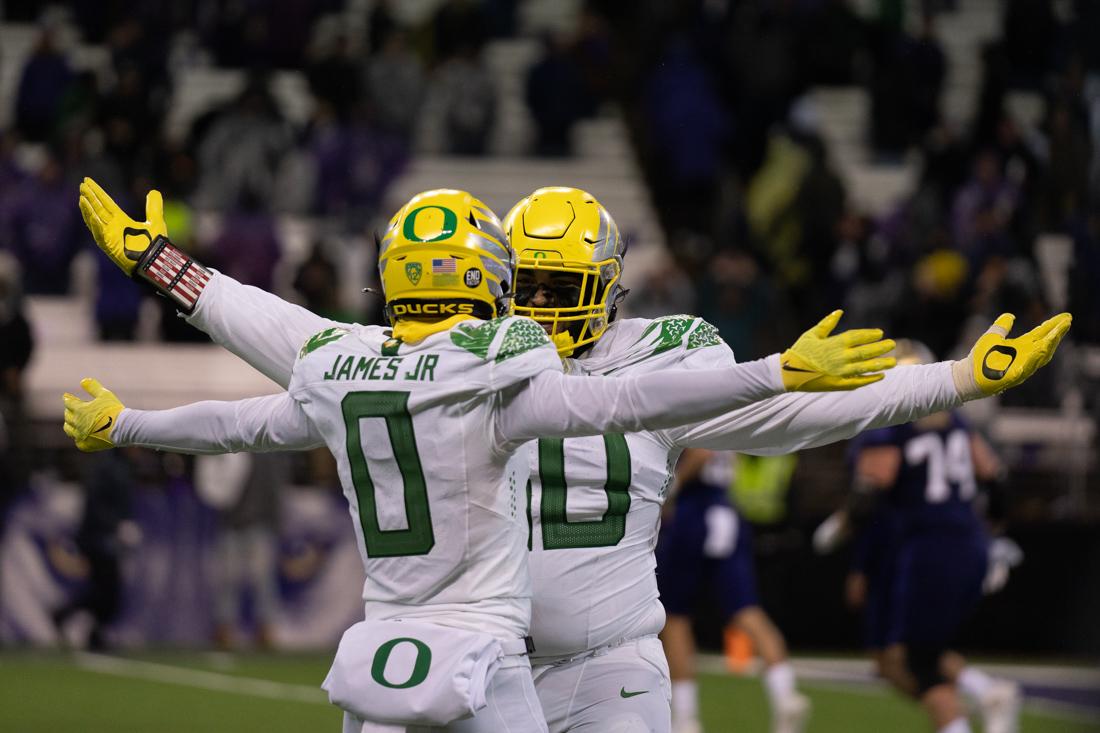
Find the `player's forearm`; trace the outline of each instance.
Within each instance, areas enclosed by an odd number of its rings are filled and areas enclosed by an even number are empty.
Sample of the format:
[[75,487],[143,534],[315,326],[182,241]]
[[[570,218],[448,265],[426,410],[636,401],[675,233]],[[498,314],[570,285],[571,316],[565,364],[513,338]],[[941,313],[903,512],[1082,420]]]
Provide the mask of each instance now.
[[544,373],[533,379],[511,406],[514,418],[504,434],[511,439],[556,436],[565,437],[660,429],[706,419],[781,393],[784,389],[779,371],[778,354],[764,359],[742,363],[729,368],[702,370],[664,370],[640,376],[619,378],[597,377],[566,377],[558,373]]
[[935,364],[898,367],[887,372],[883,381],[849,392],[819,393],[790,393],[754,404],[705,424],[685,428],[675,439],[679,444],[717,449],[732,449],[755,454],[779,454],[822,445],[849,438],[865,430],[905,423],[941,411],[958,407],[963,403],[953,382],[950,361]]
[[124,408],[110,437],[116,447],[135,446],[191,454],[215,454],[245,451],[257,452],[304,449],[319,445],[322,441],[290,396],[285,394],[230,402],[218,401],[204,401],[166,410],[150,411]]
[[288,386],[298,349],[313,335],[326,328],[340,325],[258,288],[245,285],[226,275],[215,272],[199,298],[194,311],[187,319],[190,324],[208,334],[212,339],[284,388]]

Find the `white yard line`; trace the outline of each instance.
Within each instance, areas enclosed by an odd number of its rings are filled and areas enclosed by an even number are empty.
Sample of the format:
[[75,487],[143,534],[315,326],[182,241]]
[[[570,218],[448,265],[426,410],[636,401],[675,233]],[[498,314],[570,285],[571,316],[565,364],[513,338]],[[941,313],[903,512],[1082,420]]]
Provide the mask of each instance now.
[[240,695],[295,702],[328,704],[327,695],[316,687],[232,675],[91,653],[78,653],[73,656],[76,666],[89,671],[132,679],[157,682]]

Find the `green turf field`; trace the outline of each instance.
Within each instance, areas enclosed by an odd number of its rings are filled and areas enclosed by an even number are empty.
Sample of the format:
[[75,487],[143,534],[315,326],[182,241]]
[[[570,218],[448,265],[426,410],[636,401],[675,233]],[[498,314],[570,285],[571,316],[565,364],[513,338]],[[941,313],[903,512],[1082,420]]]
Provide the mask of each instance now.
[[[328,705],[318,687],[327,670],[327,658],[319,655],[224,655],[193,653],[163,653],[121,658],[116,657],[19,654],[0,655],[0,731],[7,733],[69,732],[96,733],[226,731],[236,733],[340,731],[340,715]],[[929,730],[914,707],[875,686],[807,683],[802,686],[815,703],[808,733],[859,732],[919,733]],[[702,710],[708,733],[767,731],[767,709],[757,680],[707,674],[701,680]],[[1025,713],[1021,733],[1081,733],[1098,730],[1094,724],[1032,710]]]

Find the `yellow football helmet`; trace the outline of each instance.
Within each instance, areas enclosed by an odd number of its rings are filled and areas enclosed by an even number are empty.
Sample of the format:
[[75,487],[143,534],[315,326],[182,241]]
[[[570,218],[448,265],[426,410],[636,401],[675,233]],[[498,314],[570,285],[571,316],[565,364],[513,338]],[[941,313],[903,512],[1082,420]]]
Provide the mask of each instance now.
[[438,189],[418,193],[395,214],[379,242],[378,266],[385,300],[385,313],[391,323],[400,318],[437,320],[457,315],[469,315],[485,320],[510,313],[510,296],[515,274],[515,254],[503,232],[500,220],[484,203],[466,191]]
[[[504,219],[504,229],[519,257],[514,314],[532,318],[544,326],[562,356],[570,356],[599,339],[615,316],[618,303],[627,292],[619,286],[625,248],[617,226],[608,212],[591,194],[577,188],[548,187],[537,190],[516,204]],[[542,286],[555,292],[553,307],[533,306],[531,301]]]

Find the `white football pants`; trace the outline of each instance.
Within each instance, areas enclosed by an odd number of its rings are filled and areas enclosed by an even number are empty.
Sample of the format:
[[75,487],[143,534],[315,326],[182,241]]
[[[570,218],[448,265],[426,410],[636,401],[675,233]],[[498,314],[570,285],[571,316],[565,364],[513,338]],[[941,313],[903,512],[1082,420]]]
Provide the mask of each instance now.
[[667,662],[660,642],[654,635],[596,651],[592,655],[557,664],[537,665],[533,668],[536,690],[551,733],[669,733],[671,729],[671,686]]

